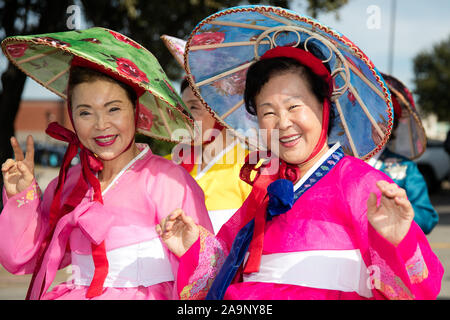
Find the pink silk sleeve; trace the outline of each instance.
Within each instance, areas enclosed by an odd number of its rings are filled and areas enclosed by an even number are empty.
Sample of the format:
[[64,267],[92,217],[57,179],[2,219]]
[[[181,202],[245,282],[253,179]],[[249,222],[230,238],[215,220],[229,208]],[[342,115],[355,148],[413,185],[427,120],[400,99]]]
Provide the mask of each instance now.
[[179,258],[169,252],[169,257],[172,267],[172,271],[175,277],[174,291],[172,297],[174,299],[202,299],[206,294],[214,278],[221,260],[225,258],[215,240],[213,229],[205,204],[204,195],[203,191],[194,179],[190,176],[188,172],[180,166],[176,166],[164,159],[164,161],[159,160],[158,165],[160,174],[158,174],[155,187],[151,186],[149,192],[154,200],[158,214],[158,221],[161,221],[173,211],[180,208],[200,227],[200,237],[183,256]]
[[376,298],[399,299],[435,299],[440,292],[442,279],[444,270],[441,263],[431,249],[426,237],[418,225],[413,221],[408,233],[399,245],[395,246],[386,240],[369,224],[368,230],[369,244],[369,250],[371,262],[370,270],[371,274],[370,279],[372,288]]
[[347,169],[352,171],[351,179],[347,179],[343,176],[341,180],[344,199],[348,202],[354,224],[356,237],[361,246],[361,251],[369,272],[368,286],[372,289],[375,299],[435,299],[439,293],[443,274],[443,268],[438,258],[432,251],[426,237],[418,225],[413,221],[408,233],[398,246],[394,246],[377,232],[367,220],[367,200],[371,192],[375,193],[379,202],[382,193],[376,186],[376,181],[383,180],[392,183],[393,181],[386,175],[380,171],[370,168],[360,161],[351,163],[352,167]]
[[241,207],[222,227],[215,237],[213,231],[208,231],[200,227],[200,235],[197,241],[180,259],[180,266],[178,276],[178,291],[181,299],[187,300],[204,299],[216,276],[220,270],[228,255],[234,239],[240,228],[240,226],[245,216],[248,201],[245,201]]
[[[46,212],[45,208],[49,206],[50,197],[46,197],[48,201],[41,200],[41,191],[35,180],[32,185],[20,193],[8,199],[5,190],[3,190],[4,207],[0,216],[0,262],[9,273],[18,274],[25,274],[32,273],[35,265],[35,255],[46,232],[47,220]],[[48,188],[48,191],[52,192],[54,185]]]
[[209,232],[201,228],[200,236],[198,240],[180,259],[180,268],[178,280],[178,290],[180,294],[180,299],[204,299],[216,276],[220,270],[226,259],[235,237],[239,231],[242,223],[245,218],[245,213],[249,202],[246,200],[241,207],[222,227],[215,237],[213,232]]

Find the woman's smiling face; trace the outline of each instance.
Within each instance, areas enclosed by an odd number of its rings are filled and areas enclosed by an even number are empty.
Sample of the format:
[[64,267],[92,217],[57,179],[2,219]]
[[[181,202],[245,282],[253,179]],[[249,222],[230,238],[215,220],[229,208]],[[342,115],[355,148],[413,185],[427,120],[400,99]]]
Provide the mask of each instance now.
[[124,152],[134,138],[135,132],[135,113],[134,106],[124,89],[114,82],[99,79],[88,82],[84,82],[74,86],[71,97],[71,102],[73,123],[78,137],[81,143],[88,149],[106,161],[115,159]]
[[286,72],[274,74],[262,87],[260,91],[255,97],[255,103],[259,125],[260,129],[267,129],[267,146],[279,145],[278,156],[283,160],[289,163],[295,164],[299,164],[307,160],[310,155],[317,144],[322,130],[322,105],[315,96],[306,82],[298,73],[290,71]]

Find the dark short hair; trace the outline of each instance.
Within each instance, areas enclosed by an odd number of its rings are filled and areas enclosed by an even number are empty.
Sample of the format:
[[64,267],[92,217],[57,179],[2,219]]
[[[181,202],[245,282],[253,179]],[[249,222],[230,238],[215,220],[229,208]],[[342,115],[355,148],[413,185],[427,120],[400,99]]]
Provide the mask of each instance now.
[[182,94],[185,89],[189,87],[189,83],[186,77],[185,76],[181,82],[180,87],[180,93]]
[[[308,68],[302,65],[296,60],[292,58],[282,57],[260,60],[250,66],[247,73],[244,95],[245,108],[249,114],[256,115],[256,109],[255,98],[260,92],[263,86],[274,76],[291,72],[299,74],[305,81],[308,85],[310,90],[322,105],[324,100],[329,97],[329,91],[328,84]],[[332,106],[330,106],[330,112],[328,130],[328,134],[331,130],[332,124],[332,120],[334,117],[334,110]]]
[[109,76],[96,70],[89,68],[77,66],[72,68],[71,67],[68,86],[68,99],[71,99],[74,87],[79,84],[87,82],[93,82],[97,80],[102,80],[117,84],[121,87],[126,91],[127,96],[134,107],[135,107],[137,99],[137,95],[135,91],[132,87]]

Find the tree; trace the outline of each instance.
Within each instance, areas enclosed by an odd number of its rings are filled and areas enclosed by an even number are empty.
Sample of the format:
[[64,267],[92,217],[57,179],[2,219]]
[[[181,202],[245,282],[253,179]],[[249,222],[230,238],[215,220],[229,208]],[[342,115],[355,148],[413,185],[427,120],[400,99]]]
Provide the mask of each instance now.
[[[19,1],[5,0],[0,3],[0,20],[2,24],[0,28],[0,33],[6,37],[15,35],[52,32],[62,31],[66,28],[66,20],[60,17],[66,17],[66,11],[70,1],[66,0],[56,1],[34,0],[23,0]],[[8,158],[12,158],[12,149],[10,145],[10,137],[14,135],[14,121],[17,114],[26,78],[25,74],[15,67],[12,63],[8,63],[6,70],[1,76],[2,88],[0,94],[0,163],[2,163]],[[2,185],[2,176],[0,176],[1,187]]]
[[425,114],[435,113],[439,121],[450,121],[450,104],[449,106],[450,96],[450,35],[447,39],[433,46],[432,50],[419,53],[413,60],[415,77],[414,82],[416,90],[415,91],[418,97],[417,101],[420,108]]
[[317,18],[318,14],[322,12],[324,13],[333,11],[336,12],[336,17],[337,15],[337,10],[348,2],[348,0],[308,0],[307,3],[308,1],[307,13],[313,17],[313,18]]

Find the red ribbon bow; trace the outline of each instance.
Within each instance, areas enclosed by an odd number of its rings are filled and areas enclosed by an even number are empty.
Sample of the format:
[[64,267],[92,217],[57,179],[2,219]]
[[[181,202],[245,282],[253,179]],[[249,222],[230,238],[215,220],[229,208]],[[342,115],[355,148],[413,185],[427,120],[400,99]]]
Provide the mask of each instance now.
[[[41,267],[44,257],[54,233],[55,227],[59,219],[74,209],[82,200],[85,196],[90,184],[94,189],[94,194],[93,201],[97,201],[103,204],[101,189],[100,183],[94,173],[103,170],[103,163],[90,151],[83,146],[75,133],[63,127],[55,122],[51,122],[45,133],[58,140],[70,143],[64,156],[58,179],[58,182],[50,209],[49,220],[49,231],[38,253],[38,259],[27,294],[27,299],[29,299],[31,294],[32,288],[39,284],[42,296],[43,283],[35,283],[36,276]],[[95,268],[94,277],[88,290],[86,297],[91,298],[100,295],[102,291],[104,281],[108,273],[108,262],[106,256],[105,246],[104,241],[98,245],[94,243],[91,244]],[[78,153],[79,148],[82,171],[76,185],[71,192],[65,203],[61,206],[61,198],[68,171],[72,160]]]
[[[264,163],[256,169],[261,158],[259,150],[246,156],[245,162],[240,172],[240,178],[254,187],[248,197],[247,201],[249,201],[248,208],[245,219],[241,223],[240,229],[253,219],[255,219],[255,224],[252,239],[248,248],[249,256],[244,269],[244,273],[258,272],[262,255],[264,240],[264,233],[266,218],[266,212],[268,203],[267,188],[273,181],[280,179],[287,179],[295,183],[300,176],[300,170],[298,166],[286,163],[285,161],[275,158],[268,162]],[[250,178],[253,171],[256,174],[253,180]],[[279,165],[278,170],[274,170],[274,165]],[[272,174],[267,174],[272,170],[276,171]],[[253,164],[249,164],[249,159],[252,159]]]

